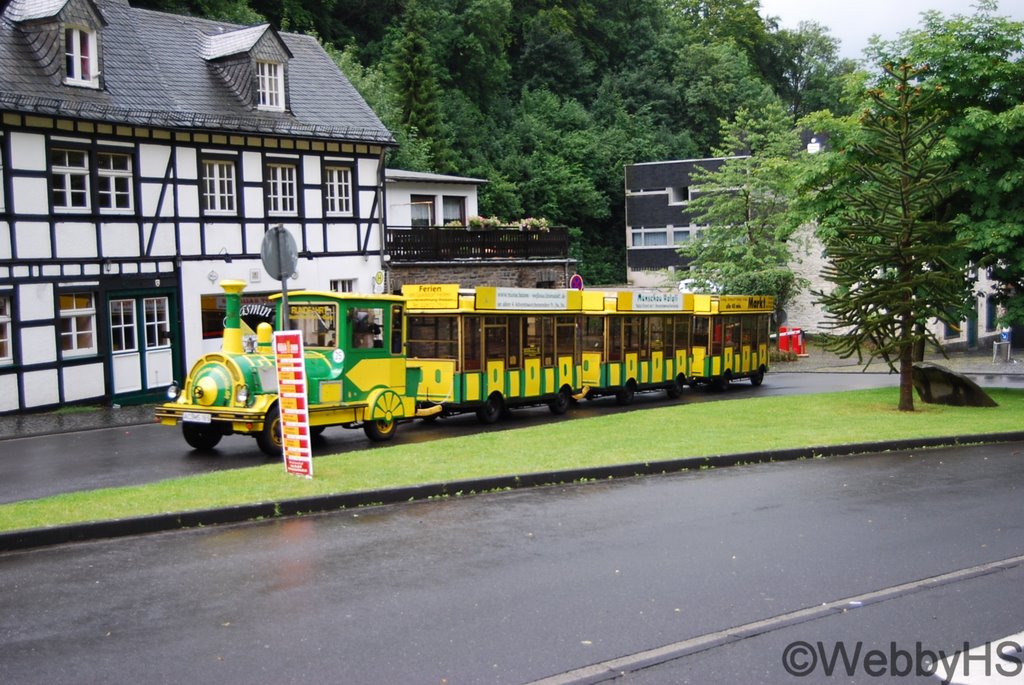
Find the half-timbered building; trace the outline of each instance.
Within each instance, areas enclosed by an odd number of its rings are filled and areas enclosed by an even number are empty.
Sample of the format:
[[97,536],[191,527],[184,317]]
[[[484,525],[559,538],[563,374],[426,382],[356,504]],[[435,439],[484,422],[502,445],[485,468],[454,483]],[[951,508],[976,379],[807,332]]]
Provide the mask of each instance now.
[[246,308],[263,314],[264,296],[281,288],[262,268],[261,247],[267,229],[282,224],[295,239],[300,259],[287,287],[371,289],[373,276],[382,268],[383,154],[395,141],[314,38],[257,26],[242,26],[133,8],[124,0],[0,0],[0,413],[93,401],[129,402],[151,396],[184,374],[186,362],[219,343],[223,316],[220,279],[240,279],[248,282]]

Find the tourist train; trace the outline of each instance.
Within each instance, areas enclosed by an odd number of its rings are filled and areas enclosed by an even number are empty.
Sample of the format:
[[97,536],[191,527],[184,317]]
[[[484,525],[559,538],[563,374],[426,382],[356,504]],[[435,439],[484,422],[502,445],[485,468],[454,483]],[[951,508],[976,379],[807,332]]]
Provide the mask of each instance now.
[[181,425],[185,441],[195,449],[210,450],[229,434],[251,435],[268,456],[282,455],[281,404],[273,346],[274,330],[298,332],[302,342],[309,431],[315,435],[332,426],[362,429],[371,441],[390,440],[401,422],[474,412],[482,423],[492,423],[512,408],[546,404],[556,414],[565,413],[576,400],[611,395],[621,404],[629,404],[637,392],[664,390],[671,399],[681,396],[684,386],[709,385],[720,388],[743,377],[758,386],[768,369],[772,298],[766,296],[493,287],[461,288],[455,284],[404,285],[401,295],[300,291],[274,295],[275,324],[260,323],[253,335],[244,335],[240,312],[243,281],[222,281],[227,305],[222,350],[201,356],[183,382],[171,385],[167,402],[157,407],[156,418],[165,425]]

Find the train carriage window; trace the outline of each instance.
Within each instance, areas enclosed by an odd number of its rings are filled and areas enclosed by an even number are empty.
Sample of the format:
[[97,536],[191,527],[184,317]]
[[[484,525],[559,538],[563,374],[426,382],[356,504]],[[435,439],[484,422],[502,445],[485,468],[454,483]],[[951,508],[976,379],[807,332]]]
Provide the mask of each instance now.
[[484,358],[489,361],[493,360],[507,361],[508,353],[507,343],[508,339],[507,331],[508,321],[507,317],[501,316],[484,317]]
[[693,319],[692,349],[703,349],[707,351],[709,347],[709,317],[698,316]]
[[556,319],[555,351],[556,357],[572,356],[574,360],[578,360],[577,329],[575,317],[567,316],[558,316]]
[[382,325],[384,321],[382,308],[357,308],[349,311],[349,319],[352,335],[352,349],[368,349],[384,347],[383,335],[384,331]]
[[391,310],[391,353],[395,355],[399,355],[403,354],[403,307],[400,305],[392,305]]
[[625,353],[638,353],[641,347],[641,335],[642,321],[641,317],[633,316],[628,316],[623,318],[623,347]]
[[583,341],[582,339],[583,350],[588,352],[599,351],[602,349],[604,337],[604,326],[605,318],[598,316],[585,316],[583,326]]
[[522,356],[521,339],[522,317],[516,316],[510,316],[508,319],[508,351],[509,349],[508,364],[508,368],[520,368]]
[[710,355],[721,355],[723,351],[723,326],[724,322],[722,318],[718,317],[713,320],[711,326],[711,336]]
[[665,324],[665,318],[661,316],[654,316],[649,318],[649,332],[650,348],[652,352],[664,351],[668,347],[671,352],[671,346],[665,344],[666,331]]
[[689,337],[691,321],[690,316],[676,316],[672,318],[675,331],[674,350],[688,352],[690,348],[690,342]]
[[610,317],[607,319],[609,333],[608,340],[607,357],[608,361],[621,361],[623,358],[623,319],[620,317]]
[[733,349],[735,352],[739,352],[741,340],[741,317],[737,316],[731,316],[726,318],[725,323],[725,347]]
[[467,371],[481,371],[481,317],[475,316],[468,316],[463,320],[462,333],[462,347],[463,369]]
[[288,322],[284,330],[296,330],[302,333],[304,346],[311,347],[335,347],[337,343],[337,316],[338,308],[335,303],[319,302],[312,303],[289,303],[288,312]]
[[410,316],[408,323],[409,330],[408,355],[413,358],[430,359],[450,359],[454,360],[458,358],[458,333],[457,318],[450,316]]
[[542,364],[545,366],[552,366],[554,362],[553,354],[554,350],[554,321],[552,316],[540,316],[542,343],[541,341]]
[[542,341],[540,318],[535,316],[529,316],[525,318],[525,338],[523,350],[523,354],[524,358],[531,359],[540,358]]

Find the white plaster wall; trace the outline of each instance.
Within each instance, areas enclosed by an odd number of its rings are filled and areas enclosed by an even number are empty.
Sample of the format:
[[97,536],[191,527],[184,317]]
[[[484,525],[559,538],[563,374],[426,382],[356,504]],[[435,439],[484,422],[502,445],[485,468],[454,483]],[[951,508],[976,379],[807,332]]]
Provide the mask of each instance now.
[[7,222],[0,221],[0,259],[9,259],[13,256],[10,228],[10,224]]
[[21,328],[20,337],[22,359],[22,363],[26,365],[48,363],[56,359],[56,333],[53,327],[49,326]]
[[810,283],[786,306],[787,318],[785,325],[799,328],[809,333],[820,333],[830,331],[824,311],[815,301],[812,291],[831,292],[832,285],[821,276],[821,271],[827,262],[823,256],[824,247],[815,235],[815,227],[809,224],[802,227],[795,233],[791,242],[791,259],[790,266],[798,277],[805,279]]
[[47,162],[45,144],[45,137],[42,135],[18,131],[10,132],[11,156],[11,168],[16,170],[47,171]]
[[7,199],[9,208],[13,213],[30,214],[49,214],[48,200],[49,196],[47,181],[46,177],[38,178],[13,177],[13,191],[11,197]]
[[175,150],[176,163],[175,164],[177,177],[184,180],[198,180],[198,161],[196,149],[189,147],[177,147]]
[[[145,247],[139,245],[139,227],[133,224],[102,223],[100,230],[101,239],[105,256],[136,256],[142,253]],[[145,227],[148,231],[149,226]]]
[[[167,145],[140,143],[138,147],[140,160],[139,165],[139,177],[163,178],[167,172],[167,166],[171,153],[171,148]],[[193,179],[195,176],[195,165],[194,160],[191,165]]]
[[33,371],[24,373],[25,405],[29,408],[57,404],[59,401],[57,369]]
[[71,402],[96,397],[104,394],[104,367],[102,363],[66,367],[61,370],[64,384],[64,401]]
[[55,234],[57,246],[56,254],[58,258],[70,259],[79,258],[93,258],[97,256],[97,241],[95,224],[82,222],[60,222],[55,225]]
[[53,284],[24,284],[18,286],[17,295],[21,321],[32,321],[53,319],[55,310],[54,303],[54,293]]
[[19,398],[17,382],[17,375],[13,374],[0,376],[0,412],[13,411],[19,409]]

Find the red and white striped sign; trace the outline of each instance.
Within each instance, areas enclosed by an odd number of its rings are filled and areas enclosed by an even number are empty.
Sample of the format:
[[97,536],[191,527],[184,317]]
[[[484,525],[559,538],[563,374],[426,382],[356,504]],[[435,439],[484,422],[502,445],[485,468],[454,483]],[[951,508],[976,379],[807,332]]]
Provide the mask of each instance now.
[[307,382],[304,360],[303,340],[301,331],[275,331],[273,344],[275,357],[282,436],[283,455],[287,473],[305,476],[310,479],[313,475],[311,441],[307,401]]

